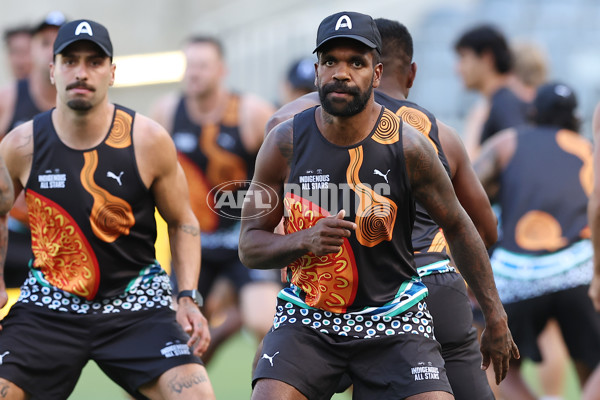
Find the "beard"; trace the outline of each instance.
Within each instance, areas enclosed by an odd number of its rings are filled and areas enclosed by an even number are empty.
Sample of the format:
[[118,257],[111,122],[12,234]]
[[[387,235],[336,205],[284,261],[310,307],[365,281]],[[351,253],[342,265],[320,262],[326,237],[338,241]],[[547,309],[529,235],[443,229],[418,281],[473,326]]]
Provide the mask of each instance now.
[[[364,110],[372,93],[373,89],[372,85],[374,78],[372,77],[371,82],[367,89],[362,93],[359,88],[355,87],[352,88],[339,81],[335,81],[332,83],[318,87],[318,91],[321,104],[323,108],[327,113],[337,117],[349,117],[355,115]],[[338,100],[331,100],[326,96],[330,93],[335,91],[349,94],[354,97],[349,102]]]
[[90,101],[79,99],[68,100],[67,105],[68,107],[75,111],[87,111],[91,109],[92,105]]

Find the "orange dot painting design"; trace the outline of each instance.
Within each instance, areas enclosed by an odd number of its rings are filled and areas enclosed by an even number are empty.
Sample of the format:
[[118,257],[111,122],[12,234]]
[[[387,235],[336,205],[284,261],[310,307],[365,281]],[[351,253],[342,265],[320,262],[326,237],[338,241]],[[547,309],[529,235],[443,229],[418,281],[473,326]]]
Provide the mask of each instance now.
[[431,122],[425,113],[419,110],[410,107],[402,106],[396,113],[404,122],[410,125],[416,129],[420,132],[426,137],[433,147],[437,154],[439,151],[434,141],[431,139],[430,134],[432,126]]
[[357,225],[356,234],[358,242],[364,246],[369,247],[373,247],[385,240],[386,241],[391,241],[397,213],[397,205],[392,200],[378,194],[370,188],[361,183],[359,176],[360,168],[363,162],[363,150],[361,145],[359,147],[348,150],[350,155],[350,163],[346,172],[346,178],[351,189],[357,194],[359,199],[357,206],[355,222]]
[[96,150],[84,152],[84,160],[85,162],[80,175],[81,182],[86,191],[92,195],[93,199],[93,206],[89,217],[92,230],[96,236],[105,242],[111,243],[118,239],[120,235],[125,235],[129,234],[130,229],[135,223],[135,219],[130,205],[125,201],[113,195],[97,185],[94,179],[94,174],[98,165],[98,155]]
[[49,199],[28,189],[26,195],[31,231],[34,260],[33,267],[41,270],[45,278],[49,283],[62,290],[90,300],[94,298],[97,292],[100,280],[100,272],[98,262],[90,244],[72,217],[61,207]]
[[[319,257],[309,252],[287,266],[292,272],[291,282],[306,293],[305,302],[309,306],[337,313],[344,313],[353,302],[356,295],[358,276],[355,258],[350,244],[346,237],[340,249],[337,253]],[[284,205],[288,216],[285,224],[286,234],[292,233],[312,227],[321,219],[330,215],[327,211],[315,204],[301,197],[287,192],[284,201]]]
[[120,109],[116,109],[115,115],[112,128],[105,143],[111,147],[120,149],[129,147],[132,143],[130,134],[132,126],[133,119],[131,115]]
[[400,138],[400,121],[399,117],[387,109],[385,109],[376,128],[376,130],[372,136],[373,140],[381,144],[392,144],[398,142]]

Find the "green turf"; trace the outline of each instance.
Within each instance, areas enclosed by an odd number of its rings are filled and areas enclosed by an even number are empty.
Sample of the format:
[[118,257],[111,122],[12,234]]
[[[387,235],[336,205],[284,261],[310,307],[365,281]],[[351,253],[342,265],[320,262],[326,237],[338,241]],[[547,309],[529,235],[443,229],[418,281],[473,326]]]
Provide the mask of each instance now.
[[[251,363],[255,348],[255,342],[245,334],[237,334],[224,346],[217,352],[208,368],[208,372],[218,400],[234,400],[249,399],[251,392],[250,383]],[[125,393],[104,375],[94,363],[89,363],[86,367],[78,384],[69,400],[124,400],[129,399]],[[568,371],[567,382],[565,390],[564,400],[576,400],[580,398],[580,394],[574,370],[571,365]],[[540,386],[536,380],[536,372],[532,363],[525,360],[523,370],[526,380],[538,391]],[[350,400],[351,396],[348,392],[334,396],[333,400]]]

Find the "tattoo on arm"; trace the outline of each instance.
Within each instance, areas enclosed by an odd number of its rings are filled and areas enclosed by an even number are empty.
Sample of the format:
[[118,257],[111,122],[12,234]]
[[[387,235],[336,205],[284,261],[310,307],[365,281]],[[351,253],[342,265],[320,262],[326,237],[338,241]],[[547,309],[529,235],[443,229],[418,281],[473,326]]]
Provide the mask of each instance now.
[[168,381],[168,386],[171,391],[180,394],[186,389],[192,388],[192,387],[203,383],[208,382],[208,378],[204,374],[198,373],[194,374],[180,377],[177,373],[174,377]]
[[199,236],[200,232],[199,228],[195,226],[191,225],[180,225],[179,228],[180,230],[193,236]]
[[275,133],[276,143],[282,156],[286,159],[288,166],[291,164],[293,153],[293,118],[292,120],[288,120],[284,123],[280,125]]

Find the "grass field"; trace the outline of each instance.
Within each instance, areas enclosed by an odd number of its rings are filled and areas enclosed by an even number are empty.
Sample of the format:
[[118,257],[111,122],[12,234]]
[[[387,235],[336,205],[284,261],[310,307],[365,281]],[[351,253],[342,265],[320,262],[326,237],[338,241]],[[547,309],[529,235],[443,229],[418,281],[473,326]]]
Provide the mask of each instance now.
[[[251,393],[250,380],[251,362],[254,354],[255,344],[252,339],[242,334],[238,334],[217,352],[208,368],[208,372],[218,400],[238,400],[249,399]],[[94,363],[88,363],[76,388],[68,400],[127,400],[128,398],[124,392],[104,375]],[[569,368],[566,388],[564,396],[564,400],[578,400],[580,396],[573,368]],[[539,390],[533,365],[525,361],[524,370],[526,378],[535,388]],[[335,395],[334,400],[350,400],[352,396],[348,393]]]

